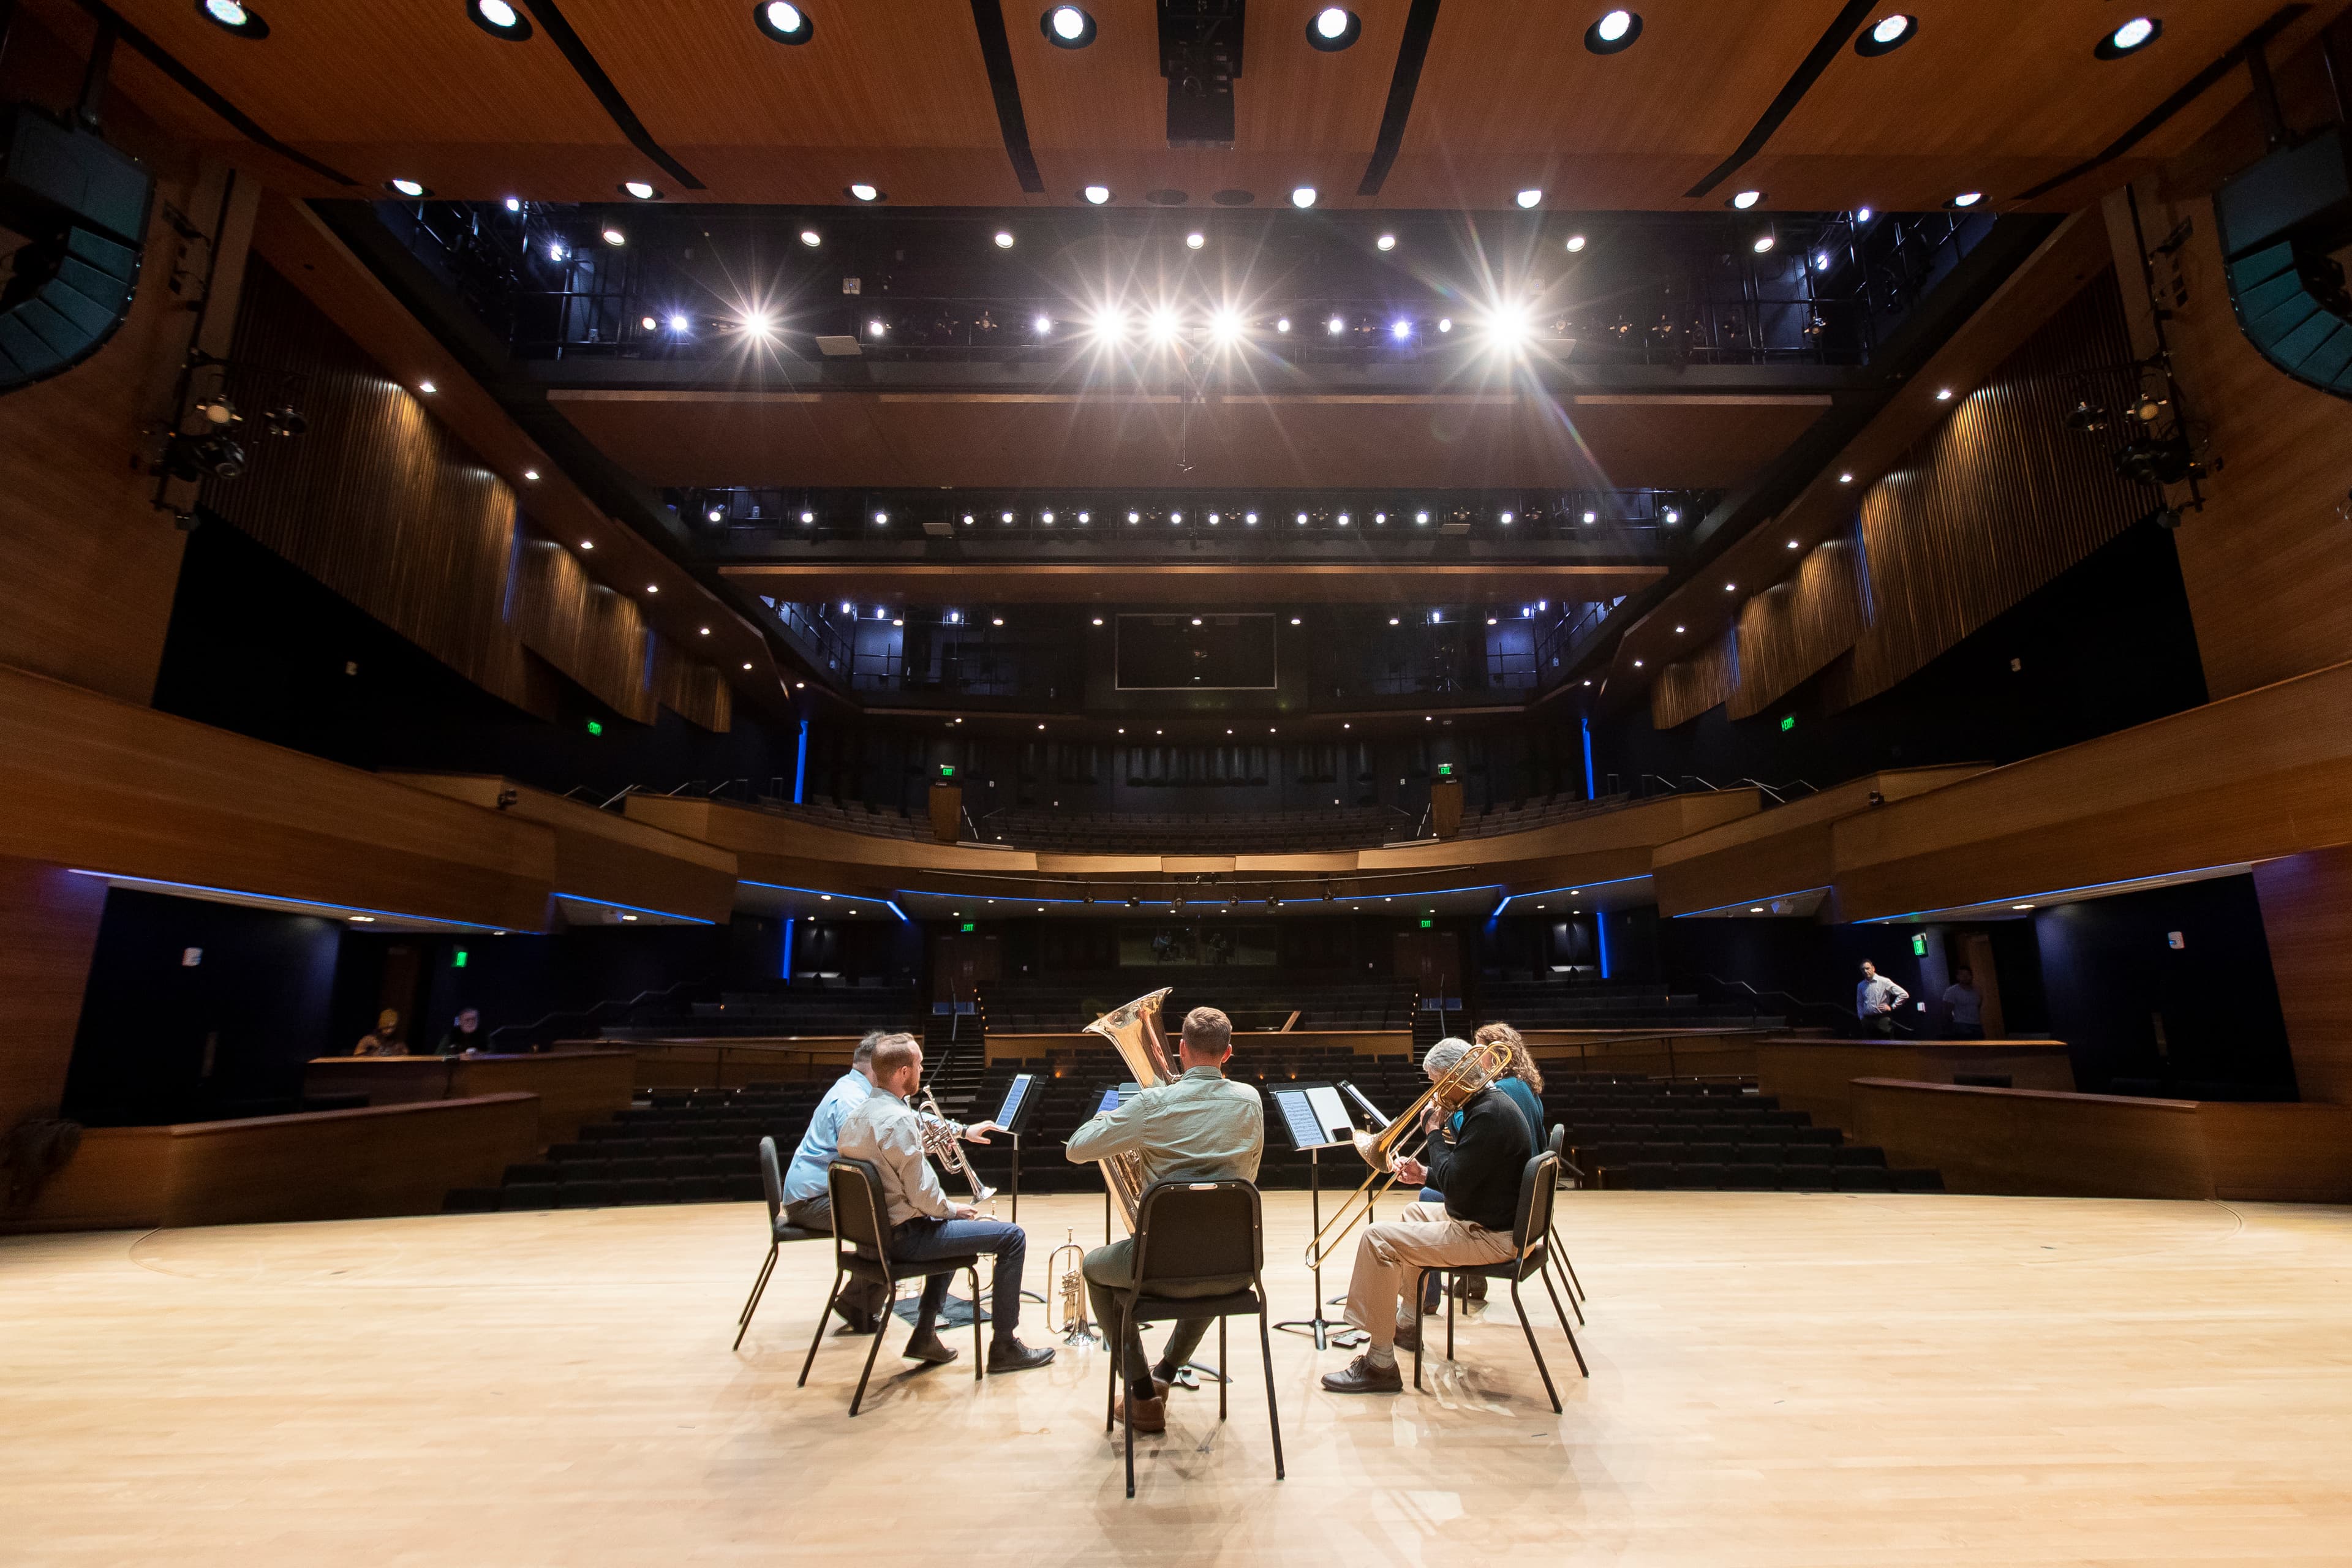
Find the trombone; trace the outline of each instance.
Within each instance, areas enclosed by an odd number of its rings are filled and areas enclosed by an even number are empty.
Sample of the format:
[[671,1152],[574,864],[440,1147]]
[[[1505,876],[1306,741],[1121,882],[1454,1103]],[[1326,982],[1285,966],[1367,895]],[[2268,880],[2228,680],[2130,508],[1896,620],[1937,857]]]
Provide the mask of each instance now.
[[1512,1053],[1507,1043],[1498,1041],[1475,1047],[1376,1134],[1357,1130],[1351,1142],[1372,1173],[1341,1204],[1306,1248],[1305,1262],[1309,1270],[1319,1270],[1340,1244],[1397,1181],[1395,1167],[1400,1159],[1417,1156],[1427,1142],[1426,1135],[1408,1154],[1401,1146],[1421,1125],[1433,1107],[1448,1117],[1508,1070]]

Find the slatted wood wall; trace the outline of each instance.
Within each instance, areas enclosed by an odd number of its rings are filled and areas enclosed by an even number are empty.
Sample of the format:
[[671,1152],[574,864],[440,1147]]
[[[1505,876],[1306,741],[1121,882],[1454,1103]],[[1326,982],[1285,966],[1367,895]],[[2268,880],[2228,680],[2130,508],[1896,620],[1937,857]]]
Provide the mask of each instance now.
[[2114,410],[2129,395],[2131,353],[2114,272],[2105,271],[2090,282],[1979,386],[1958,399],[1950,416],[1863,494],[1854,531],[1804,553],[1786,577],[1743,605],[1732,643],[1715,643],[1666,668],[1653,688],[1653,722],[1666,729],[1724,701],[1734,718],[1756,714],[1851,649],[1841,706],[1887,689],[2131,526],[2157,503],[2158,494],[2117,479],[2111,461],[2121,430],[2085,433],[2066,428],[2066,415],[2084,399]]
[[[251,266],[238,323],[230,394],[248,417],[244,437],[254,458],[243,478],[206,484],[205,505],[478,685],[529,711],[551,714],[554,693],[534,654],[624,717],[651,724],[661,702],[705,729],[724,730],[731,721],[730,693],[716,668],[674,649],[662,652],[636,601],[592,579],[576,557],[518,513],[516,494],[435,416],[428,398],[392,379],[280,274],[257,259]],[[299,438],[274,439],[261,433],[256,415],[287,398],[302,409],[310,426]]]

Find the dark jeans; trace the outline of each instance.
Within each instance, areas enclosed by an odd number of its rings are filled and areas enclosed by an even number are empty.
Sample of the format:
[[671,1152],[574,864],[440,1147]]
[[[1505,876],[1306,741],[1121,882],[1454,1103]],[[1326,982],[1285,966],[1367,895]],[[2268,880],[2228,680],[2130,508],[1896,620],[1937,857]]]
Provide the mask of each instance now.
[[[1025,1256],[1025,1232],[1018,1225],[994,1220],[938,1220],[919,1217],[903,1223],[894,1231],[891,1256],[896,1262],[916,1263],[967,1254],[989,1254],[996,1258],[990,1309],[992,1337],[1001,1340],[1013,1336],[1021,1309],[1021,1291]],[[914,1332],[917,1338],[933,1331],[937,1315],[945,1302],[952,1277],[942,1273],[926,1280]]]
[[1983,1040],[1985,1037],[1981,1024],[1969,1024],[1950,1023],[1946,1028],[1945,1038],[1956,1040]]
[[1868,1036],[1889,1038],[1894,1033],[1894,1015],[1890,1012],[1872,1015],[1861,1020],[1862,1031]]
[[[1118,1309],[1118,1297],[1133,1285],[1133,1237],[1127,1237],[1087,1252],[1082,1264],[1094,1320],[1107,1334]],[[1213,1317],[1177,1319],[1163,1352],[1162,1362],[1176,1370],[1188,1363],[1214,1321]],[[1129,1322],[1124,1335],[1122,1369],[1131,1386],[1148,1389],[1153,1367],[1144,1350],[1139,1326]],[[1179,1297],[1224,1295],[1249,1285],[1248,1278],[1231,1280],[1195,1281],[1185,1287],[1155,1287],[1153,1291]]]

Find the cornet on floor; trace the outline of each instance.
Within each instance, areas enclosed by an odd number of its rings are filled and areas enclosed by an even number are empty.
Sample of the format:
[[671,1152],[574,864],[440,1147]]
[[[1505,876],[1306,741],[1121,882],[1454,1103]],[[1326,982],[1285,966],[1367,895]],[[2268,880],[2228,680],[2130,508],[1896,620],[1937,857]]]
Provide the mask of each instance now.
[[1425,1135],[1409,1152],[1402,1147],[1408,1139],[1420,1132],[1432,1107],[1447,1118],[1508,1070],[1512,1054],[1507,1043],[1498,1041],[1474,1047],[1422,1095],[1375,1134],[1359,1131],[1353,1134],[1353,1146],[1373,1172],[1341,1204],[1306,1249],[1305,1260],[1309,1270],[1319,1270],[1339,1245],[1397,1181],[1395,1167],[1401,1159],[1418,1156],[1428,1142]]
[[946,1119],[941,1113],[932,1091],[927,1085],[923,1089],[921,1105],[923,1137],[926,1152],[940,1158],[942,1163],[961,1175],[969,1184],[975,1205],[990,1203],[996,1190],[982,1184],[970,1163]]
[[[1047,1261],[1047,1277],[1055,1280],[1060,1314],[1058,1326],[1055,1320],[1055,1301],[1049,1299],[1046,1309],[1048,1332],[1057,1332],[1066,1343],[1087,1346],[1097,1342],[1097,1338],[1088,1321],[1087,1294],[1082,1270],[1085,1248],[1076,1243],[1073,1230],[1064,1245],[1055,1248]],[[1066,1254],[1071,1260],[1064,1266]]]

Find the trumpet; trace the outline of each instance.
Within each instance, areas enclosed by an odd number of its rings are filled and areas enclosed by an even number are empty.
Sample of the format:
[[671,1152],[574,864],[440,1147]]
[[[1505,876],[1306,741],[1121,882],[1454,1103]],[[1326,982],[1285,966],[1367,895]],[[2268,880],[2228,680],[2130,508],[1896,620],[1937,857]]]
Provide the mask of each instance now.
[[923,1138],[927,1152],[940,1158],[942,1163],[961,1175],[969,1184],[975,1204],[986,1204],[993,1198],[996,1190],[982,1184],[964,1153],[947,1120],[941,1113],[932,1091],[927,1085],[922,1090]]
[[[1049,1300],[1046,1310],[1048,1332],[1058,1332],[1066,1343],[1092,1345],[1097,1339],[1088,1321],[1087,1297],[1082,1268],[1085,1249],[1076,1243],[1074,1230],[1066,1233],[1068,1239],[1049,1257],[1047,1276],[1057,1280],[1056,1291],[1061,1310],[1061,1321],[1057,1328],[1054,1319],[1054,1303]],[[1066,1253],[1073,1259],[1066,1268],[1061,1266]]]
[[1372,1173],[1344,1200],[1306,1248],[1305,1260],[1309,1270],[1319,1270],[1337,1247],[1398,1180],[1395,1168],[1401,1158],[1417,1157],[1427,1142],[1425,1135],[1408,1155],[1401,1147],[1434,1109],[1449,1116],[1503,1075],[1511,1064],[1511,1049],[1504,1041],[1472,1047],[1470,1052],[1433,1083],[1432,1087],[1375,1134],[1357,1130],[1351,1142]]

